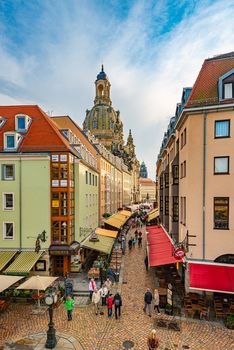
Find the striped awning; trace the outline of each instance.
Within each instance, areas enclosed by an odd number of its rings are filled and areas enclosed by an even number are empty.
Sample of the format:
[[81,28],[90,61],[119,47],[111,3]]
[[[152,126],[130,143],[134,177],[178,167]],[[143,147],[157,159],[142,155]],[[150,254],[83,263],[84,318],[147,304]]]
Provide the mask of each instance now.
[[13,257],[16,253],[16,251],[0,251],[0,270],[1,272],[4,268]]
[[28,275],[30,271],[38,260],[39,260],[43,253],[42,252],[36,253],[37,252],[32,252],[26,251],[28,252],[21,252],[19,255],[13,262],[4,272],[4,274],[11,275]]

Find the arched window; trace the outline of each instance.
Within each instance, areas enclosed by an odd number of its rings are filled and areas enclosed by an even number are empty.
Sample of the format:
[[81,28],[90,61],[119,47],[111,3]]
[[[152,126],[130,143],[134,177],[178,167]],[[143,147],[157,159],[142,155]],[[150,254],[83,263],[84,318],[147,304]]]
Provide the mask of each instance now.
[[112,128],[113,130],[113,121],[111,119],[109,125],[111,130]]
[[104,90],[103,85],[99,85],[98,88],[98,95],[100,96],[104,96]]
[[97,120],[95,120],[97,119],[93,120],[93,129],[97,129]]

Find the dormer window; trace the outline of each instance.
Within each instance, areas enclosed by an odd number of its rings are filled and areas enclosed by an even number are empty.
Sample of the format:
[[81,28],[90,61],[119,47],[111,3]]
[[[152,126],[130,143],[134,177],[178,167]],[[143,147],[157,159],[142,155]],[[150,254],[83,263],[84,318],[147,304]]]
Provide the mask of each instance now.
[[0,130],[1,128],[4,124],[5,124],[6,120],[5,118],[1,117],[0,118]]
[[20,132],[26,132],[28,129],[31,122],[31,118],[29,116],[25,115],[16,115],[15,118],[15,129]]
[[15,132],[8,132],[4,134],[4,149],[8,151],[12,150],[16,150],[17,149],[20,142],[22,138],[23,137],[19,134]]
[[234,69],[232,69],[220,77],[218,82],[219,98],[220,101],[233,99],[234,97]]

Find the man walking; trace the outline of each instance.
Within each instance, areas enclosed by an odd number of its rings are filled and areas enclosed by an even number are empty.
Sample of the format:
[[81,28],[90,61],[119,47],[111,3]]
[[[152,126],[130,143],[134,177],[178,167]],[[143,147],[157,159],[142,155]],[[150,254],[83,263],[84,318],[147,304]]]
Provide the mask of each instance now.
[[122,300],[120,294],[117,292],[114,297],[113,301],[115,306],[115,317],[116,319],[121,316],[121,312]]
[[100,291],[96,288],[95,288],[93,293],[92,296],[92,301],[95,307],[95,314],[98,315],[99,307],[100,300],[101,298]]
[[145,265],[147,273],[148,271],[148,256],[146,253],[146,256],[144,260]]
[[66,299],[65,305],[67,310],[68,321],[71,321],[72,319],[72,315],[73,307],[75,302],[74,299],[73,300],[69,294]]
[[148,316],[151,317],[151,311],[152,301],[153,297],[151,292],[149,288],[147,288],[147,290],[144,296],[144,302],[145,304],[143,310],[146,314],[146,310],[148,307]]

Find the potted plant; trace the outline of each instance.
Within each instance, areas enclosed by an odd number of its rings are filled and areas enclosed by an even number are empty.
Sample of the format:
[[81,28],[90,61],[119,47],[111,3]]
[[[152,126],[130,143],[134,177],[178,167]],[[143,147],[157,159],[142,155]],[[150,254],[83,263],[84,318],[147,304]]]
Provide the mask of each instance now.
[[168,304],[166,304],[165,309],[165,313],[168,315],[172,315],[172,305]]
[[232,329],[233,331],[234,327],[234,316],[230,315],[227,315],[226,318],[226,326],[228,329]]

